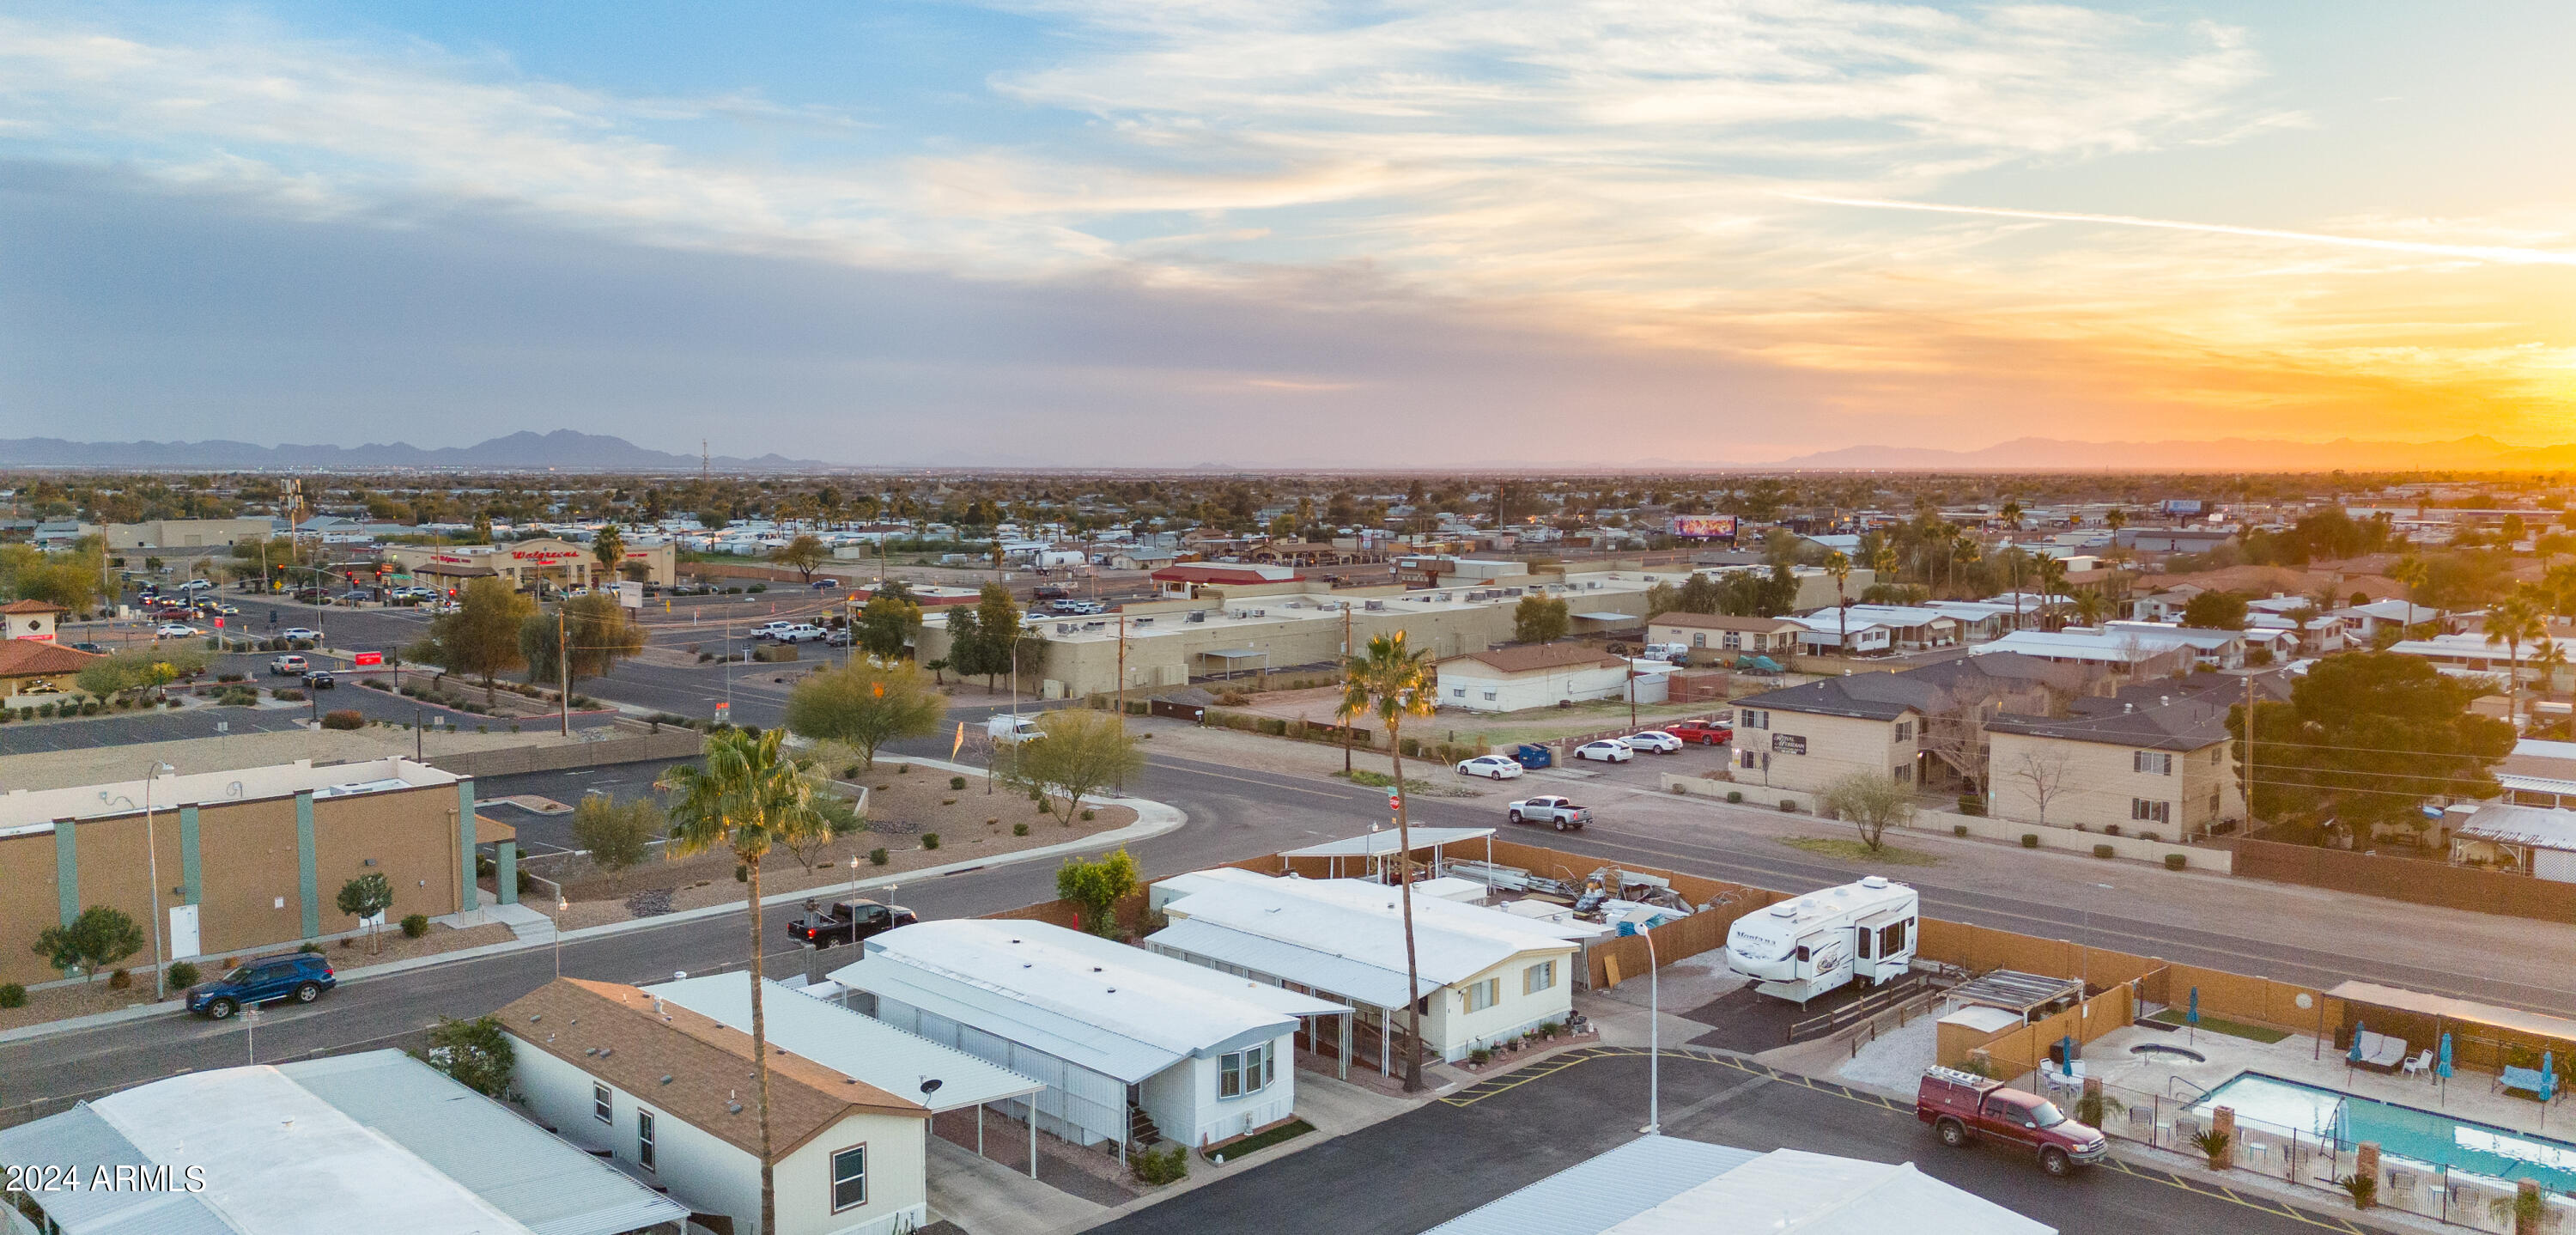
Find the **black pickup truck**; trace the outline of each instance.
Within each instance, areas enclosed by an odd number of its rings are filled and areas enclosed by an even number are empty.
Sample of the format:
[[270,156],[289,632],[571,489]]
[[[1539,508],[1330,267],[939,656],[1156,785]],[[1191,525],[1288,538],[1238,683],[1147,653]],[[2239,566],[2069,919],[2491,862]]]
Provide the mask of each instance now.
[[828,908],[813,900],[805,902],[806,914],[788,924],[788,933],[791,939],[818,947],[851,944],[899,926],[911,924],[919,920],[912,910],[898,906],[890,906],[867,900],[846,900],[833,903]]

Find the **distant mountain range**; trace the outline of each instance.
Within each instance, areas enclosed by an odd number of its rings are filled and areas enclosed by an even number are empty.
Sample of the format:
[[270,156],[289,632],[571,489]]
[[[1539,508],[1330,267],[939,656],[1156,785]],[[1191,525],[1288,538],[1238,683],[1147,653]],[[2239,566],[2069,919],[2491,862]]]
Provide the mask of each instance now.
[[[398,442],[350,447],[284,444],[271,447],[223,439],[197,442],[76,442],[54,438],[0,439],[0,467],[50,467],[120,469],[248,470],[282,468],[361,469],[375,467],[514,471],[554,469],[591,472],[665,472],[698,470],[701,458],[642,448],[617,437],[560,430],[543,434],[525,431],[463,447],[425,449]],[[705,466],[729,472],[826,469],[835,465],[769,453],[752,459],[716,455]]]
[[2325,442],[2235,438],[2202,441],[2090,442],[2028,437],[1974,450],[1857,446],[1798,456],[1771,466],[1805,470],[2228,472],[2257,471],[2556,470],[2576,468],[2576,444],[2521,448],[2480,435],[2450,441],[2412,442],[2341,439]]

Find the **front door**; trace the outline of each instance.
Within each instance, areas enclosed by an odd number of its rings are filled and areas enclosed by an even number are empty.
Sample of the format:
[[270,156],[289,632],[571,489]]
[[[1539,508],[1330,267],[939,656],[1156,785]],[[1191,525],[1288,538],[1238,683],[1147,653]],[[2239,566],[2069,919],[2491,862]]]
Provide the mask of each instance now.
[[169,908],[169,947],[171,959],[176,960],[197,957],[201,951],[199,923],[200,907],[192,904],[175,906]]

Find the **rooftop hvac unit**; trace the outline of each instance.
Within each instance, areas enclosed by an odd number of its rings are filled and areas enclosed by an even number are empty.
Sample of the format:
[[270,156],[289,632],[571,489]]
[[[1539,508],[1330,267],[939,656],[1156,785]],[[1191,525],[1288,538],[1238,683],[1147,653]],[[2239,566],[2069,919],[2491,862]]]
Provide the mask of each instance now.
[[1379,612],[1384,610],[1384,604],[1382,600],[1371,599],[1364,602],[1364,611]]
[[1061,634],[1069,634],[1075,629],[1072,623],[1066,623],[1060,622],[1056,624],[1056,633]]
[[1133,625],[1142,626],[1151,624],[1154,620],[1151,616],[1133,618]]
[[1188,615],[1187,621],[1193,623],[1203,623],[1206,618],[1206,611],[1191,611]]
[[1598,581],[1588,581],[1585,585],[1587,589],[1598,589],[1603,585]]

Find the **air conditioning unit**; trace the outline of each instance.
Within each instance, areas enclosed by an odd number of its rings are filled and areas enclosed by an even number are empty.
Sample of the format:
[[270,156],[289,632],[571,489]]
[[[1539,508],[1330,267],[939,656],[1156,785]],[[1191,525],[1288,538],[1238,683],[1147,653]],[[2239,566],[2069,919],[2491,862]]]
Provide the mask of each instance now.
[[1385,603],[1381,600],[1371,599],[1364,602],[1364,611],[1373,612],[1383,612]]
[[1203,623],[1206,619],[1206,611],[1191,611],[1188,615],[1187,621],[1193,623]]

